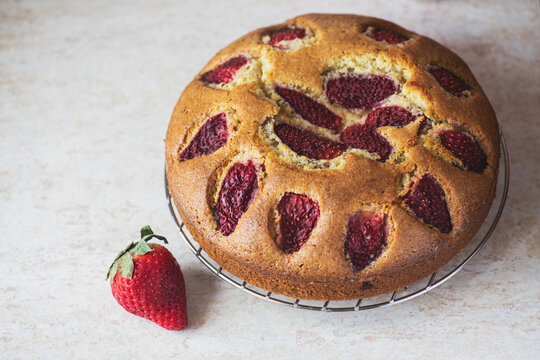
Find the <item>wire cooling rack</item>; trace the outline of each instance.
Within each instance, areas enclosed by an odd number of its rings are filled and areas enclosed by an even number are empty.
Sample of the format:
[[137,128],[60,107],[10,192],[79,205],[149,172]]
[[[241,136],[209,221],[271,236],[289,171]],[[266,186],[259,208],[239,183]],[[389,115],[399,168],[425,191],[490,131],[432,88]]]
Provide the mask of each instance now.
[[464,249],[446,265],[438,271],[412,285],[403,288],[394,292],[368,298],[349,301],[318,301],[295,299],[261,289],[242,280],[225,270],[210,258],[188,232],[180,217],[168,190],[167,180],[165,175],[165,192],[169,209],[183,239],[194,254],[207,268],[224,281],[257,297],[272,302],[282,304],[301,309],[329,312],[341,312],[366,310],[384,307],[406,301],[425,293],[447,281],[459,271],[475,256],[490,237],[496,227],[504,208],[508,192],[510,171],[509,158],[505,139],[501,133],[501,142],[502,156],[496,197],[486,220],[476,235]]

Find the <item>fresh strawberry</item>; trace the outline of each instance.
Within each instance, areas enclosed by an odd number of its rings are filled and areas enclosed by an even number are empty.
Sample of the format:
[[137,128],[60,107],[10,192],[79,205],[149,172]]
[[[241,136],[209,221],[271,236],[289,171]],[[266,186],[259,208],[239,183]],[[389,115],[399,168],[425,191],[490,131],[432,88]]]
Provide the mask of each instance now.
[[319,160],[324,159],[332,159],[342,154],[347,149],[344,145],[318,135],[308,130],[303,130],[284,123],[282,123],[275,126],[275,133],[281,140],[284,143],[297,153],[310,158]]
[[163,246],[147,242],[154,237],[167,243],[166,237],[155,235],[149,225],[141,228],[141,240],[136,243],[132,242],[128,247],[119,253],[110,268],[107,277],[111,282],[112,293],[117,302],[130,313],[143,317],[169,330],[183,330],[187,325],[187,321],[185,286],[183,275],[178,263],[171,253]]

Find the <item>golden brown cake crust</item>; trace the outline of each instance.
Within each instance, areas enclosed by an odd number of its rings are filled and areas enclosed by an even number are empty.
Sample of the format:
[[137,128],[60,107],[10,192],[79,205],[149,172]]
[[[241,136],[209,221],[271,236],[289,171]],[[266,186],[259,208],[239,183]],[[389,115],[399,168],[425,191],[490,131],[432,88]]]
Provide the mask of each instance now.
[[[166,139],[166,172],[171,195],[188,230],[205,251],[225,269],[251,284],[296,298],[334,300],[361,298],[393,291],[415,282],[439,269],[461,250],[476,233],[486,217],[494,197],[500,153],[498,125],[493,109],[467,65],[455,54],[435,41],[411,32],[385,20],[353,15],[308,14],[291,19],[282,24],[253,31],[224,48],[208,63],[183,92],[173,112]],[[272,90],[274,84],[282,84],[300,89],[315,98],[344,119],[347,124],[361,121],[369,111],[349,111],[324,99],[324,83],[330,74],[345,71],[359,73],[373,71],[388,74],[400,84],[402,94],[393,98],[394,104],[410,106],[426,116],[402,128],[382,128],[381,132],[390,139],[399,154],[385,162],[377,161],[365,153],[349,151],[332,161],[310,161],[269,140],[263,124],[285,118],[294,124],[302,123]],[[231,164],[242,159],[253,159],[264,168],[255,198],[245,213],[241,216],[233,233],[226,237],[218,231],[213,212],[220,183]],[[374,208],[386,214],[389,231],[387,244],[380,257],[363,270],[354,271],[344,255],[348,219],[358,210]],[[286,254],[275,244],[276,204],[286,191],[303,194],[319,202],[320,217],[309,239],[297,252]],[[447,235],[426,224],[403,205],[403,179],[428,173],[433,175],[443,188],[453,227]],[[419,132],[422,120],[428,118],[441,127],[464,128],[477,139],[487,157],[487,167],[480,173],[466,170],[448,153],[433,145],[429,134]],[[231,125],[229,137],[225,145],[213,153],[184,161],[179,160],[179,155],[205,120],[224,111]],[[250,62],[229,85],[219,86],[210,85],[201,80],[202,75],[240,53],[247,56]],[[289,50],[276,49],[267,43],[269,34],[287,26],[308,29],[308,38]],[[466,96],[454,96],[444,90],[428,70],[431,66],[439,66],[450,70],[471,87]],[[371,28],[392,30],[409,38],[401,44],[394,45],[372,39],[365,34]],[[334,134],[303,121],[302,126],[331,138]]]

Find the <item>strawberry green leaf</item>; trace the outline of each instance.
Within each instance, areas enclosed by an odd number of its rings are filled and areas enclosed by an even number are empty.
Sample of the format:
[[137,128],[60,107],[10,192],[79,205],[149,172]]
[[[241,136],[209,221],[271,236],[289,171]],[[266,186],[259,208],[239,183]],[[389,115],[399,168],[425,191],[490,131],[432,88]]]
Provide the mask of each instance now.
[[164,241],[167,245],[168,243],[167,239],[163,236],[155,234],[154,233],[149,225],[147,225],[140,230],[141,236],[141,240],[136,243],[132,242],[123,250],[119,253],[113,262],[108,271],[106,279],[108,279],[112,282],[118,270],[120,271],[120,275],[125,278],[131,278],[134,269],[133,260],[133,255],[143,255],[154,250],[146,243],[153,238]]
[[149,252],[153,251],[153,249],[149,246],[145,240],[141,239],[130,251],[131,254],[134,255],[143,255]]
[[121,276],[129,280],[132,276],[134,267],[132,255],[128,252],[123,255],[118,261],[118,267]]
[[118,268],[118,264],[115,260],[109,269],[106,279],[109,279],[110,277],[111,283],[114,278],[117,272]]
[[135,246],[135,242],[131,242],[127,247],[118,253],[108,271],[106,279],[110,279],[111,283],[114,278],[118,269],[118,260],[125,254],[133,247]]
[[[119,270],[121,276],[125,278],[130,279],[132,275],[134,267],[132,254],[130,253],[130,249],[135,249],[139,244],[138,242],[135,246],[133,242],[126,250],[122,251],[119,255],[115,260],[109,269],[106,279],[110,279],[111,283],[116,275]],[[144,245],[152,251],[152,249],[143,241]],[[137,250],[140,252],[142,250]]]

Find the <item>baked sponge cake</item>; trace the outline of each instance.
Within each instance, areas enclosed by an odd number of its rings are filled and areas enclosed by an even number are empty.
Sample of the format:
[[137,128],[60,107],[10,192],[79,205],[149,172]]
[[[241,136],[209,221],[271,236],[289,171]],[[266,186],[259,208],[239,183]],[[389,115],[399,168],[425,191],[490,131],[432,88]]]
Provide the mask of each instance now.
[[417,281],[442,267],[470,241],[486,218],[494,197],[500,156],[498,123],[491,105],[467,65],[457,55],[435,41],[380,19],[353,15],[306,14],[281,24],[253,31],[219,51],[185,89],[174,110],[166,138],[166,173],[170,193],[189,232],[208,254],[226,270],[253,285],[296,298],[330,300],[362,298],[393,291]]

